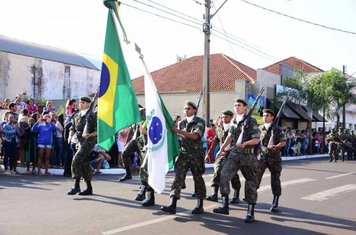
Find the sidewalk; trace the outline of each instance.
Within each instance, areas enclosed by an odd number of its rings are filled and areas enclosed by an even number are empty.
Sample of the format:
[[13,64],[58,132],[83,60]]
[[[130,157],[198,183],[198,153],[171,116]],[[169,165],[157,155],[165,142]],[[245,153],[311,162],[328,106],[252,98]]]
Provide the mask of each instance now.
[[[282,157],[282,161],[291,161],[307,159],[326,158],[328,157],[328,154],[318,154],[314,155],[296,156],[285,157]],[[102,175],[114,174],[117,175],[121,174],[125,174],[126,171],[124,169],[120,168],[113,168],[109,169],[101,169]],[[54,175],[63,175],[64,169],[56,169],[50,168],[49,171],[51,173]],[[24,167],[17,167],[17,169],[22,175],[22,173],[26,173],[26,168]],[[213,168],[213,165],[215,164],[205,164],[205,166],[208,170],[208,168]],[[3,166],[1,166],[0,172],[2,172],[4,171]],[[173,172],[173,169],[171,169],[170,172]],[[43,168],[42,171],[44,171]]]

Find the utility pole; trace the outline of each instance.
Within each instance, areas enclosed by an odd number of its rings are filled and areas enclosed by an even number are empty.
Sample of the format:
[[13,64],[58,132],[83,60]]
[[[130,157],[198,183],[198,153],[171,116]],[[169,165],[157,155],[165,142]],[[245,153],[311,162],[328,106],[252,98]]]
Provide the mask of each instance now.
[[221,5],[215,12],[214,14],[210,15],[211,0],[205,0],[205,13],[204,18],[205,22],[203,24],[203,31],[205,35],[204,38],[204,50],[203,69],[202,88],[203,94],[202,98],[203,102],[202,117],[206,122],[206,125],[209,126],[210,116],[210,46],[211,24],[211,20],[217,13],[227,1],[227,0],[224,1]]
[[[344,132],[345,131],[346,125],[346,103],[344,103],[342,109],[342,114],[343,122],[342,126]],[[346,67],[347,66],[343,65],[343,74],[345,78],[346,76]]]
[[204,48],[203,69],[202,87],[203,93],[203,101],[202,118],[206,121],[206,125],[209,126],[210,114],[210,37],[211,31],[210,33],[211,28],[210,19],[211,21],[210,11],[211,1],[209,0],[205,0],[205,13],[204,17],[205,21],[203,24],[203,31],[205,35],[204,38]]

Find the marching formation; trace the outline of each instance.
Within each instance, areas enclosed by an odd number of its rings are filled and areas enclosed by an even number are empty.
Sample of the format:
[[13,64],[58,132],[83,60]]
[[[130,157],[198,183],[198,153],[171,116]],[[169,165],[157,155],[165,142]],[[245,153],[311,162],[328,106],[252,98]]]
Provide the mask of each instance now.
[[[178,136],[180,148],[174,164],[175,175],[170,192],[170,204],[161,207],[161,211],[170,214],[175,214],[181,190],[185,188],[185,179],[188,171],[191,171],[194,182],[194,196],[197,200],[197,205],[190,213],[195,214],[204,213],[203,203],[205,199],[211,201],[218,202],[218,193],[220,188],[221,200],[221,205],[213,210],[214,213],[223,214],[229,214],[229,204],[240,204],[240,191],[241,185],[238,173],[239,169],[245,179],[245,191],[243,200],[248,204],[245,222],[250,223],[255,222],[254,209],[258,199],[257,190],[267,167],[271,173],[271,183],[273,198],[270,211],[274,212],[278,211],[278,202],[281,195],[281,186],[280,177],[282,168],[281,149],[286,145],[286,137],[283,131],[278,125],[280,111],[276,116],[272,110],[267,109],[263,110],[263,123],[260,127],[256,120],[252,117],[252,113],[261,95],[259,95],[249,112],[247,103],[242,99],[237,99],[234,104],[234,112],[226,110],[221,113],[221,121],[216,129],[216,135],[212,145],[204,156],[202,137],[205,132],[206,125],[204,120],[197,116],[198,107],[194,102],[188,101],[184,104],[183,111],[185,117],[181,120],[175,120],[175,126],[171,129]],[[118,180],[121,182],[132,179],[131,166],[135,156],[139,155],[141,187],[135,199],[142,202],[142,206],[151,206],[155,205],[154,189],[148,184],[147,157],[147,124],[145,120],[138,125],[133,125],[130,129],[131,136],[127,140],[122,155],[126,174]],[[214,174],[211,182],[212,192],[207,198],[205,182],[203,176],[205,169],[205,162],[218,144],[221,148],[216,154],[216,160],[214,166]],[[81,155],[77,153],[74,158],[72,166],[73,174],[76,181],[75,186],[67,194],[72,195],[80,192],[77,173],[74,173],[76,159]],[[84,178],[88,186],[86,191],[81,192],[82,195],[87,195],[92,193],[90,182],[90,178]],[[229,200],[230,192],[230,181],[234,190],[231,200]],[[96,130],[91,130],[89,134],[94,135]],[[91,139],[82,139],[87,142]]]

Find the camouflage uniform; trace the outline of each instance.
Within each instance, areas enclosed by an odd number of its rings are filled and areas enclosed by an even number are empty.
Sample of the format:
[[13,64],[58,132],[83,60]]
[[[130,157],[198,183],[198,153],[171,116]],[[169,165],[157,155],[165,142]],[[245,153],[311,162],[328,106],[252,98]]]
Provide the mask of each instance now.
[[[197,140],[187,139],[189,138],[180,137],[180,151],[175,163],[175,177],[171,189],[170,197],[180,198],[181,189],[187,172],[190,169],[193,175],[193,179],[195,184],[195,192],[198,199],[204,199],[206,196],[206,188],[204,180],[202,176],[205,170],[203,153],[202,150],[202,143],[201,138]],[[201,137],[204,134],[205,128],[205,121],[199,117],[195,116],[192,121],[188,123],[187,119],[183,119],[179,124],[179,129],[189,132],[198,134]]]
[[[135,153],[137,153],[139,157],[140,163],[142,163],[143,157],[141,153],[141,149],[146,145],[147,141],[147,139],[145,135],[141,134],[136,138],[134,138],[129,141],[126,145],[123,151],[122,156],[124,165],[126,172],[125,176],[118,180],[121,181],[125,181],[132,178],[131,171],[131,166],[133,162],[135,157]],[[141,126],[146,126],[146,121],[141,122]],[[140,133],[139,132],[138,129],[135,130],[136,134]],[[135,128],[140,128],[137,124]]]
[[326,140],[329,145],[329,154],[330,162],[332,162],[334,158],[335,159],[335,163],[338,159],[340,147],[339,149],[339,137],[337,132],[336,131],[332,131],[326,136]]
[[97,131],[97,116],[94,112],[90,112],[83,116],[82,116],[80,111],[73,117],[72,123],[73,122],[70,128],[71,131],[75,132],[78,138],[78,142],[76,148],[77,150],[73,158],[71,170],[72,170],[72,178],[79,179],[83,177],[85,181],[90,181],[92,177],[92,173],[89,164],[89,155],[93,150],[96,143],[96,137],[91,137],[86,140],[81,136],[86,135]]
[[[247,146],[246,148],[242,149],[235,147],[237,141],[242,130],[243,126],[242,127],[243,122],[242,121],[232,126],[229,132],[232,138],[232,142],[231,146],[234,146],[231,151],[221,171],[220,184],[220,191],[222,195],[230,195],[230,187],[229,183],[232,178],[236,175],[238,170],[240,169],[245,179],[245,200],[250,204],[256,204],[257,198],[257,191],[258,181],[257,176],[258,172],[257,159],[257,149],[253,146]],[[256,138],[260,138],[260,131],[256,119],[250,118],[247,123],[244,133],[244,140],[247,141]]]
[[[274,196],[281,196],[281,187],[280,176],[282,169],[282,163],[280,150],[270,151],[267,148],[268,143],[271,136],[271,127],[268,131],[264,125],[260,126],[261,135],[260,139],[261,141],[261,152],[258,159],[259,172],[258,175],[258,189],[259,187],[264,173],[267,167],[271,173],[271,184],[272,192]],[[274,132],[274,143],[275,145],[281,142],[286,141],[286,137],[284,133],[280,127],[278,127],[273,130]]]
[[[227,151],[223,153],[223,154],[220,158],[215,161],[214,168],[214,174],[211,183],[211,187],[219,187],[221,170],[229,155],[229,151]],[[215,139],[219,141],[220,146],[223,144],[228,134],[228,131],[225,132],[223,127],[219,127],[216,131],[216,135]],[[238,174],[236,174],[231,181],[232,187],[232,188],[236,190],[240,190],[241,186],[240,180]]]
[[349,130],[345,130],[345,132],[341,134],[340,135],[340,146],[342,149],[342,161],[344,161],[345,155],[345,151],[347,154],[347,160],[351,160],[352,158],[353,150],[352,141],[351,137],[349,133]]

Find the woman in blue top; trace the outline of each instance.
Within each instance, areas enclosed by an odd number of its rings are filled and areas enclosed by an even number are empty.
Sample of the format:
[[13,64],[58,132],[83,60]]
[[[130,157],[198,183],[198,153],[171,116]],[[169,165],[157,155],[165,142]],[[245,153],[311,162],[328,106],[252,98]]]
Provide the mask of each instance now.
[[41,169],[42,165],[43,157],[45,157],[45,174],[47,175],[51,175],[51,174],[48,170],[49,164],[49,160],[51,155],[51,151],[53,142],[54,132],[55,134],[57,129],[55,125],[55,124],[51,122],[51,120],[50,115],[46,114],[35,123],[32,128],[32,131],[38,133],[37,143],[38,153],[38,175],[42,175]]

